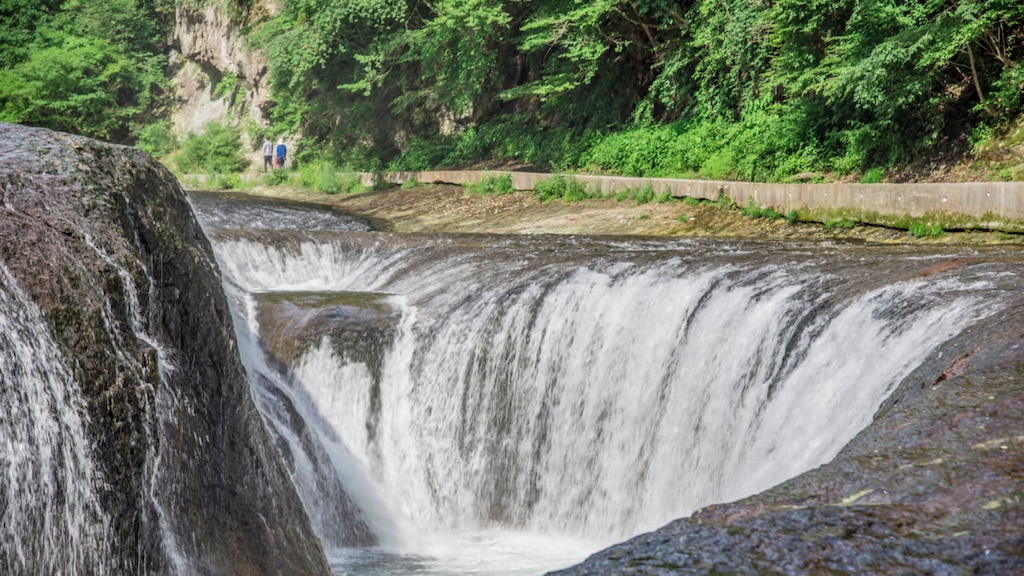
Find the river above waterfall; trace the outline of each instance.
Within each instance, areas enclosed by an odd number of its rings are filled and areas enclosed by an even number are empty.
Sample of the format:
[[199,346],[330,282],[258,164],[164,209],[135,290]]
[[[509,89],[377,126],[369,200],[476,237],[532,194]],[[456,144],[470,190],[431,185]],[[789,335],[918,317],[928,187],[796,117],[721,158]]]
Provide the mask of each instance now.
[[237,335],[261,411],[292,467],[293,478],[337,574],[535,574],[573,564],[598,548],[712,504],[747,496],[828,461],[868,422],[885,396],[937,346],[988,314],[1020,289],[1020,250],[628,237],[395,234],[373,232],[363,220],[309,207],[212,195],[193,195],[193,204],[214,246],[233,308]]

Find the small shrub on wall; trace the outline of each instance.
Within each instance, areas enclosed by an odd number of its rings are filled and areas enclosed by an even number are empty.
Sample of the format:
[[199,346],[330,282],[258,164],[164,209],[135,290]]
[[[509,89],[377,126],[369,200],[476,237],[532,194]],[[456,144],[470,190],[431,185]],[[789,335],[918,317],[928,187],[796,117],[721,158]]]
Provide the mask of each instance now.
[[331,195],[341,193],[357,193],[365,190],[360,175],[353,172],[342,172],[334,162],[328,159],[319,159],[302,164],[300,171],[300,183],[305,187],[310,188],[318,192]]
[[537,182],[534,186],[534,192],[542,202],[546,202],[556,199],[564,199],[568,201],[580,201],[592,197],[581,182],[574,177],[556,174],[551,177]]
[[511,175],[506,174],[498,176],[489,176],[480,181],[469,184],[466,188],[468,192],[475,194],[494,194],[499,195],[508,194],[516,191],[512,183]]

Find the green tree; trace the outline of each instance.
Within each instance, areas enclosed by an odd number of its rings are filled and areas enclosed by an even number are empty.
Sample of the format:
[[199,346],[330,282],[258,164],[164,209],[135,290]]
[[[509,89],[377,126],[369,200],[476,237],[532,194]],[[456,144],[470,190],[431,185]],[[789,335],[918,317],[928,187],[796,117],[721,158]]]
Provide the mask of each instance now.
[[107,40],[67,36],[60,45],[35,51],[28,60],[9,69],[0,70],[0,120],[50,128],[108,140],[123,141],[128,138],[130,121],[147,102],[137,97],[145,91],[146,71]]
[[406,14],[405,4],[379,0],[298,0],[288,3],[280,16],[262,27],[253,40],[267,51],[274,102],[271,115],[278,130],[301,131],[307,138],[338,150],[374,142],[375,134],[390,131],[392,124],[388,105],[395,94],[389,86],[385,95],[383,78],[390,76],[382,68],[392,63],[384,61],[379,48],[398,26]]
[[62,31],[85,37],[103,38],[121,47],[129,54],[153,54],[161,51],[173,14],[173,6],[168,6],[168,2],[154,2],[154,0],[65,0],[60,16],[56,19]]
[[402,110],[419,102],[436,109],[442,107],[454,116],[474,113],[485,107],[483,100],[494,98],[501,86],[503,79],[499,57],[503,40],[507,42],[508,26],[512,19],[502,4],[483,0],[441,0],[436,2],[421,27],[398,34],[388,48],[398,55],[396,62],[419,72],[415,83],[421,98],[403,97],[396,102]]
[[963,0],[951,5],[944,5],[943,10],[936,15],[931,26],[934,39],[922,60],[922,65],[931,67],[942,75],[944,87],[948,90],[955,90],[961,86],[964,78],[969,79],[970,87],[968,93],[977,98],[977,109],[991,118],[1007,121],[1024,110],[1024,70],[1020,64],[1024,54],[1024,9],[1015,0]]
[[45,28],[54,14],[59,10],[62,0],[4,0],[0,5],[0,68],[8,68],[26,60],[31,52],[38,28]]
[[125,143],[133,142],[132,126],[149,122],[160,109],[163,96],[167,95],[163,44],[174,8],[172,0],[79,0],[28,2],[21,0],[7,0],[0,9],[4,17],[0,30],[0,118],[6,121],[42,126]]

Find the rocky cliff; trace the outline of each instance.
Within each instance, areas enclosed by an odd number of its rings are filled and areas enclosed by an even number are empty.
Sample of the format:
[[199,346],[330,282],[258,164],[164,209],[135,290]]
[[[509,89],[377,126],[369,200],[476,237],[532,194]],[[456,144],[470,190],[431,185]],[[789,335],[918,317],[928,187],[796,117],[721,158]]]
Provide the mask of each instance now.
[[[170,63],[177,68],[172,83],[176,89],[179,105],[173,115],[173,125],[176,133],[183,136],[189,132],[200,133],[209,122],[218,121],[235,125],[250,121],[258,126],[266,126],[270,94],[265,56],[250,47],[243,31],[245,26],[259,22],[280,12],[281,6],[276,0],[257,0],[249,6],[230,11],[226,2],[207,2],[200,6],[192,6],[188,3],[178,3],[175,14],[175,24],[171,39]],[[248,142],[255,147],[258,143]]]
[[[211,250],[178,183],[163,167],[139,151],[43,130],[0,123],[0,262],[8,280],[0,283],[5,302],[23,293],[41,313],[44,336],[56,343],[58,363],[69,368],[62,395],[82,395],[81,413],[46,414],[45,406],[35,412],[58,423],[80,418],[96,469],[96,478],[58,477],[46,468],[12,465],[23,452],[12,438],[0,438],[0,456],[7,474],[0,488],[5,542],[12,542],[19,486],[45,481],[58,484],[46,493],[55,502],[29,503],[23,509],[51,511],[66,508],[75,482],[92,482],[100,504],[92,516],[102,516],[110,549],[101,557],[85,553],[87,573],[324,574],[330,573],[320,545],[254,405],[236,346],[229,312]],[[0,571],[16,574],[45,573],[55,518],[37,522],[31,513],[15,545],[0,545]],[[17,405],[30,399],[19,391],[28,373],[12,349],[23,343],[9,333],[0,357],[0,398]],[[80,545],[74,533],[56,548]],[[26,428],[31,422],[7,424]]]

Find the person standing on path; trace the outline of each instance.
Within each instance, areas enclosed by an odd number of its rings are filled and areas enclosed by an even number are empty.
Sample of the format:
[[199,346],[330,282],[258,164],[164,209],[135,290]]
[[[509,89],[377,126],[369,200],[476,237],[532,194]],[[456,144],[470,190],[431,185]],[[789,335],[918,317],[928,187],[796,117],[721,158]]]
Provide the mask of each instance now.
[[277,167],[282,169],[285,167],[286,153],[286,147],[283,141],[283,139],[279,139],[277,144],[276,151],[276,159]]
[[273,168],[273,162],[274,146],[271,140],[265,137],[262,147],[263,159],[264,160],[263,167],[265,174],[268,170]]

